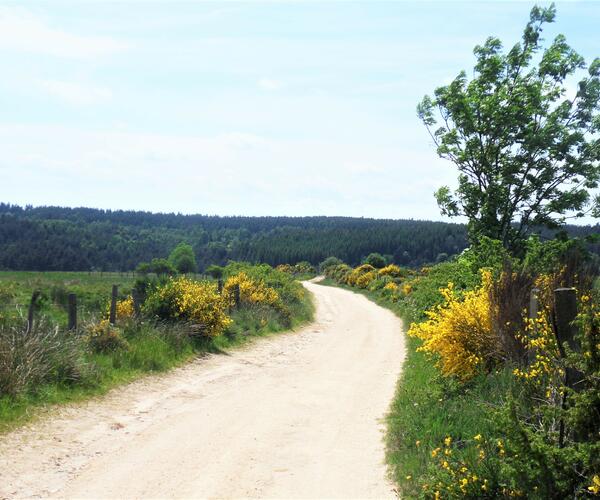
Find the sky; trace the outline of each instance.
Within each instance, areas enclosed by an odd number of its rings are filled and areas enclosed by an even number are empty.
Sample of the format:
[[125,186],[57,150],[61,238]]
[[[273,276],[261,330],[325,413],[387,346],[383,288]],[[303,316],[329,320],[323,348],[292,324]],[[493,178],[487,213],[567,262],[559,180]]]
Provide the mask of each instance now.
[[[470,75],[474,61],[472,48],[494,34],[510,47],[519,40],[533,2],[284,1],[203,2],[199,1],[0,1],[0,201],[19,204],[72,206],[223,215],[332,215],[443,220],[432,194],[441,185],[454,185],[457,174],[454,165],[438,158],[428,133],[416,116],[415,108],[422,96],[451,81],[463,68]],[[589,62],[600,53],[600,1],[557,2],[557,22],[547,27],[543,35],[548,42],[559,33]]]

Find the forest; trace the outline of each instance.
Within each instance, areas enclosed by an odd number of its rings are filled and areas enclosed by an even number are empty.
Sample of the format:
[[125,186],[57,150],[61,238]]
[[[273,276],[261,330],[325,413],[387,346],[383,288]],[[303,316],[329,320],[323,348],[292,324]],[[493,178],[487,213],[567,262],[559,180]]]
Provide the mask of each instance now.
[[[36,207],[0,203],[0,269],[43,271],[133,271],[140,262],[168,256],[172,249],[183,241],[193,247],[200,271],[212,264],[223,265],[232,260],[267,263],[273,265],[306,261],[316,264],[333,255],[352,265],[358,264],[371,252],[381,253],[391,263],[411,267],[442,261],[466,248],[468,244],[466,227],[462,224],[414,220],[386,220],[344,217],[258,217],[190,215],[84,208],[69,208],[48,206]],[[569,235],[582,237],[600,232],[600,226],[566,226]],[[600,253],[600,245],[596,243],[590,246],[594,252]],[[545,230],[542,237],[553,237],[555,233]]]

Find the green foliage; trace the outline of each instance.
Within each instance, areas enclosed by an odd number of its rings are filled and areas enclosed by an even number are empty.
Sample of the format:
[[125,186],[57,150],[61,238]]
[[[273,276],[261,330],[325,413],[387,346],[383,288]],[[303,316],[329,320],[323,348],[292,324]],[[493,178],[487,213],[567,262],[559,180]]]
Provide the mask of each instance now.
[[[484,237],[455,259],[415,272],[371,276],[367,287],[357,279],[373,271],[366,268],[362,274],[342,264],[328,269],[327,276],[353,288],[401,315],[408,322],[421,322],[431,317],[426,314],[445,300],[440,290],[452,282],[458,304],[462,303],[467,292],[481,286],[480,269],[487,268],[488,291],[490,316],[486,319],[497,342],[497,348],[483,359],[486,368],[465,383],[455,376],[442,376],[435,366],[437,359],[418,350],[422,345],[418,339],[409,338],[409,351],[388,419],[387,457],[404,497],[491,498],[518,496],[533,498],[576,498],[600,492],[600,289],[590,290],[598,269],[589,266],[589,255],[583,241],[560,239],[544,242],[534,237],[526,241],[527,252],[522,259],[512,257],[500,242]],[[579,292],[578,341],[581,348],[573,351],[566,347],[566,359],[557,348],[551,320],[552,290],[564,286],[575,286]],[[541,314],[534,323],[523,317],[533,287],[539,288]],[[565,384],[564,369],[579,372],[581,381],[576,390]],[[466,335],[468,343],[476,340]]]
[[328,257],[319,264],[319,269],[321,273],[325,273],[328,268],[337,266],[343,263],[342,260],[337,258],[338,257],[331,256],[329,257]]
[[492,239],[486,236],[482,236],[468,249],[463,252],[459,258],[462,264],[470,266],[472,272],[476,273],[483,268],[492,268],[496,273],[502,270],[504,266],[507,262],[513,262],[513,259],[507,249],[503,245],[501,241]]
[[183,242],[177,245],[170,254],[168,258],[169,263],[175,268],[177,272],[184,274],[197,272],[197,267],[195,255],[192,246]]
[[371,253],[365,258],[364,263],[368,264],[375,268],[379,269],[385,267],[387,263],[385,259],[381,254],[377,253]]
[[297,263],[293,265],[287,264],[281,264],[275,268],[278,270],[290,274],[299,280],[303,280],[310,279],[316,276],[316,269],[310,263],[306,261],[302,261]]
[[217,265],[209,265],[205,270],[205,274],[215,279],[220,279],[223,277],[224,271],[222,267]]
[[[600,294],[596,291],[587,291],[580,295],[579,312],[576,322],[577,330],[575,344],[580,347],[574,351],[567,348],[567,357],[560,356],[558,350],[547,352],[538,348],[548,361],[545,373],[528,376],[512,393],[510,403],[505,406],[500,414],[499,428],[503,430],[507,444],[502,461],[504,481],[513,483],[526,491],[536,490],[536,498],[561,498],[585,496],[591,492],[587,488],[593,485],[592,477],[600,475],[600,363]],[[571,374],[565,379],[563,375],[564,370]],[[577,380],[576,385],[568,380]]]
[[454,289],[458,292],[470,290],[480,285],[481,281],[481,274],[474,269],[470,260],[460,258],[454,261],[447,262],[425,269],[425,272],[409,281],[411,291],[399,305],[402,311],[403,316],[410,321],[423,321],[426,317],[425,311],[442,303],[444,298],[440,291],[450,283],[454,284]]
[[436,89],[434,98],[426,96],[418,107],[418,114],[430,133],[437,147],[438,155],[453,162],[459,170],[459,187],[454,194],[446,186],[438,190],[436,197],[443,215],[464,215],[469,219],[468,228],[472,242],[483,235],[498,240],[513,251],[521,251],[521,240],[535,226],[555,227],[565,222],[567,216],[580,217],[587,213],[598,210],[600,198],[593,199],[589,191],[597,187],[600,176],[598,137],[600,132],[600,58],[589,64],[588,75],[576,83],[577,93],[573,98],[567,95],[570,78],[586,67],[584,59],[567,44],[564,35],[559,35],[543,50],[541,36],[543,25],[554,21],[555,7],[541,8],[536,6],[532,10],[521,41],[503,53],[501,40],[491,37],[473,50],[477,59],[471,82],[463,71],[450,84]]
[[[62,270],[120,271],[133,270],[141,262],[149,263],[153,258],[166,256],[180,241],[187,241],[193,246],[199,270],[212,265],[226,265],[229,260],[263,262],[275,266],[285,263],[308,261],[314,266],[333,254],[353,266],[361,263],[364,256],[376,251],[397,265],[415,267],[434,262],[441,252],[454,256],[468,246],[465,225],[439,222],[407,220],[384,220],[342,217],[221,217],[124,211],[110,211],[82,208],[40,207],[21,207],[0,202],[0,269],[43,271]],[[600,226],[566,226],[570,235],[580,237],[600,232]],[[553,231],[539,229],[544,239],[553,238]],[[593,252],[600,253],[600,242],[589,242]],[[145,265],[140,271],[153,272]]]
[[156,274],[160,276],[161,275],[174,275],[177,271],[173,265],[167,259],[161,258],[154,258],[150,263],[150,270]]
[[140,274],[145,275],[146,275],[152,272],[151,266],[150,263],[146,262],[141,262],[136,266],[135,271]]
[[104,353],[128,349],[129,346],[126,340],[123,336],[119,328],[110,324],[107,320],[103,320],[103,321],[89,325],[86,330],[86,337],[88,345],[92,352],[97,353]]
[[534,274],[542,274],[555,272],[561,264],[564,264],[569,258],[573,258],[580,262],[590,260],[591,255],[587,249],[584,241],[580,239],[556,239],[543,242],[536,236],[532,236],[526,242],[526,251],[523,261],[523,266],[527,269],[531,270]]

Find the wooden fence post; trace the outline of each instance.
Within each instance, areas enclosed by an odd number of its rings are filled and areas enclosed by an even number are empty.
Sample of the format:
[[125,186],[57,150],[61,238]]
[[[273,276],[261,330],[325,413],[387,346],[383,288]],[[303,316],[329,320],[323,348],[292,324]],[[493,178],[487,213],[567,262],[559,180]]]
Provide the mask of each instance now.
[[77,329],[77,301],[76,294],[72,293],[69,293],[68,298],[68,331],[72,331]]
[[[581,349],[575,338],[577,327],[572,324],[577,315],[577,303],[576,290],[573,288],[559,288],[554,291],[554,313],[555,333],[560,353],[563,359],[566,355],[564,347],[565,342],[571,350],[576,352]],[[567,367],[566,371],[565,384],[572,389],[577,389],[582,379],[582,373],[571,367]]]
[[[573,288],[559,288],[554,291],[554,329],[561,357],[565,358],[566,354],[564,344],[565,342],[572,351],[578,351],[580,347],[575,340],[576,326],[572,324],[577,315],[577,305],[576,290]],[[568,387],[577,391],[582,389],[583,374],[572,367],[566,367],[565,374],[565,385]],[[561,417],[559,424],[559,447],[564,448],[566,430],[564,421]],[[562,401],[561,406],[563,410],[567,408],[568,404],[567,399],[567,393],[565,392],[562,397]],[[579,437],[574,434],[573,439],[578,441]]]
[[132,291],[132,296],[134,313],[134,317],[137,318],[140,316],[141,309],[141,305],[140,294],[139,292],[135,287]]
[[26,333],[30,333],[32,331],[34,319],[35,310],[39,296],[42,294],[37,290],[32,293],[32,295],[28,311],[28,315]]
[[533,320],[537,318],[539,310],[539,294],[540,290],[537,288],[533,288],[530,293],[529,317],[529,318]]
[[575,340],[576,327],[572,325],[577,315],[577,309],[576,290],[573,288],[559,288],[554,291],[555,305],[554,309],[555,317],[556,334],[561,356],[565,357],[564,344],[566,342],[570,349],[574,351],[578,350],[578,346]]
[[[537,288],[533,288],[530,293],[529,312],[528,316],[532,323],[534,334],[537,329],[536,319],[537,319],[539,311],[539,294],[540,290]],[[527,361],[529,365],[535,360],[536,354],[532,348],[528,346],[527,351]]]
[[236,284],[233,289],[234,295],[234,303],[236,308],[238,308],[240,304],[240,285],[238,284]]
[[116,321],[116,306],[118,294],[118,286],[113,284],[112,289],[110,312],[109,321],[111,325],[115,325]]

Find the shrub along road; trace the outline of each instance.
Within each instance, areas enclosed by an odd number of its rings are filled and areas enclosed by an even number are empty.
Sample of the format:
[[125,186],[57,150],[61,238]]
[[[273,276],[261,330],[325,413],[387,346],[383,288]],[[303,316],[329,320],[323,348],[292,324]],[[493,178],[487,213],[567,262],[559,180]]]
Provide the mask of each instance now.
[[316,300],[316,322],[295,333],[274,336],[225,355],[210,355],[161,377],[147,377],[96,401],[51,411],[50,415],[0,439],[0,498],[41,496],[105,498],[178,497],[395,497],[384,463],[383,419],[392,398],[405,353],[400,319],[360,295],[345,290],[306,283]]

